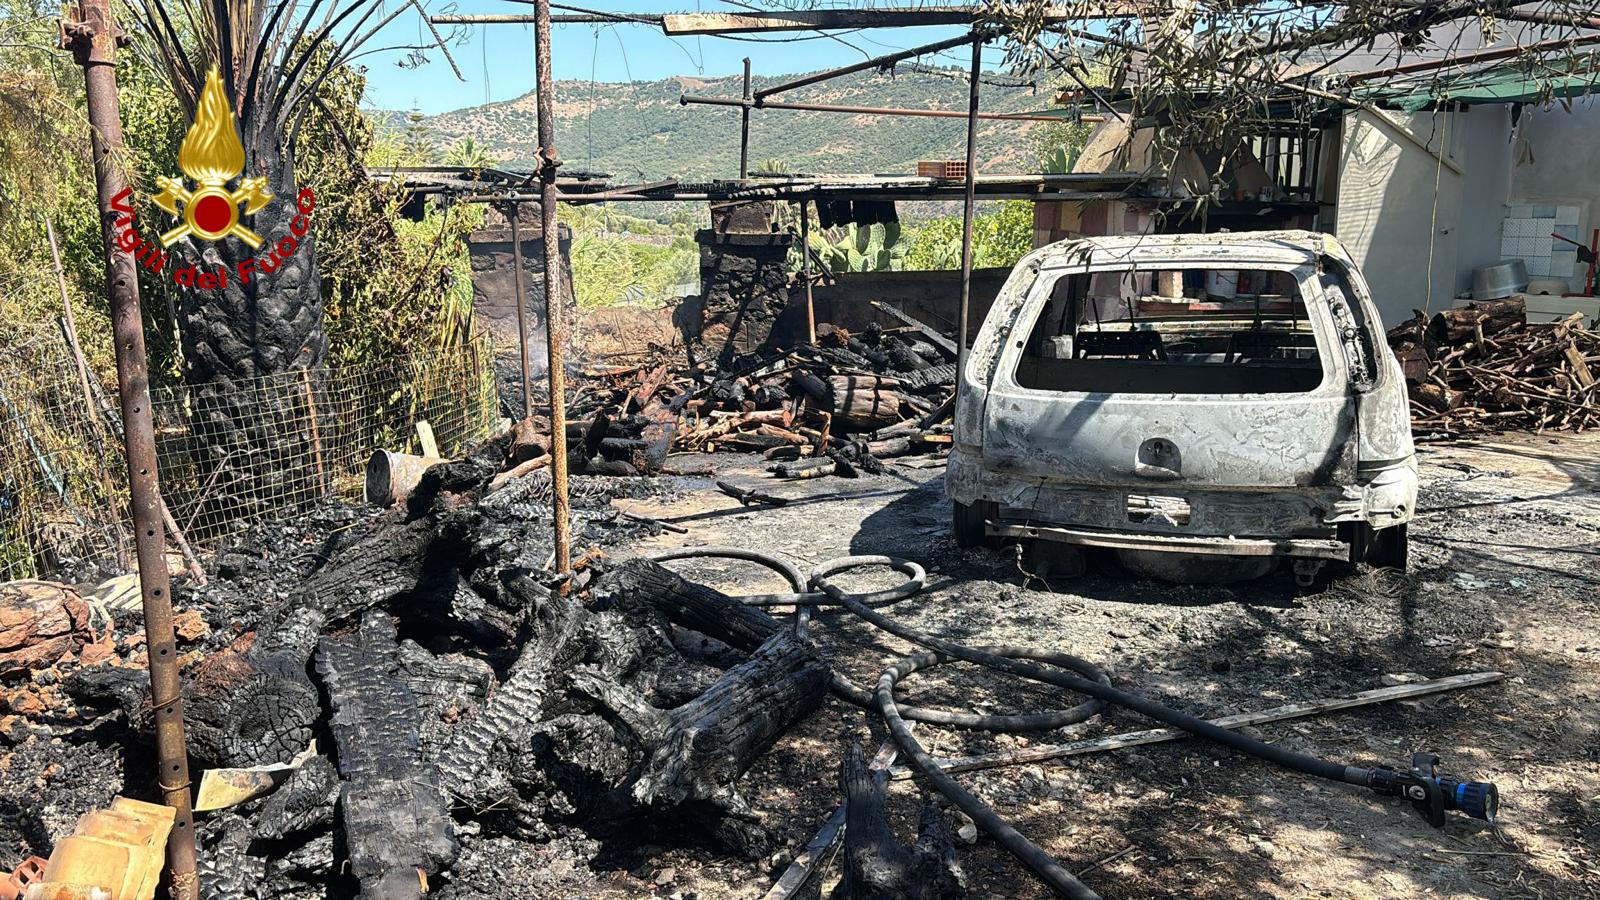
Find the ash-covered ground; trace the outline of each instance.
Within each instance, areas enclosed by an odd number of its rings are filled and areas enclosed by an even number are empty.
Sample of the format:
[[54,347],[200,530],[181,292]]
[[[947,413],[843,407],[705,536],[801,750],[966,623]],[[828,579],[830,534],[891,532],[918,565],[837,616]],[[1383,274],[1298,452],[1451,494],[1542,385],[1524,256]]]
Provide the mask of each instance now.
[[[1349,574],[1317,594],[1297,591],[1288,572],[1241,585],[1185,587],[1136,578],[1099,559],[1083,578],[1041,581],[1006,552],[955,549],[937,467],[893,464],[885,475],[777,483],[753,456],[673,458],[677,468],[714,464],[721,479],[791,498],[784,508],[743,508],[703,477],[575,480],[578,550],[593,545],[615,559],[681,545],[738,545],[784,555],[804,568],[846,554],[895,554],[928,567],[930,589],[884,612],[915,627],[970,645],[1021,644],[1065,649],[1103,665],[1116,683],[1195,713],[1222,715],[1372,688],[1407,672],[1429,677],[1497,669],[1510,677],[1492,686],[1259,727],[1257,736],[1343,762],[1403,767],[1419,749],[1439,753],[1445,771],[1501,786],[1501,828],[1455,817],[1442,832],[1426,826],[1405,803],[1310,779],[1191,740],[958,776],[1026,834],[1107,897],[1600,897],[1600,709],[1599,509],[1600,440],[1521,436],[1423,450],[1421,516],[1412,527],[1412,572]],[[831,697],[779,739],[736,784],[760,823],[763,840],[736,853],[684,827],[599,831],[560,827],[537,839],[508,826],[493,810],[456,802],[451,811],[460,854],[431,881],[435,893],[462,898],[761,897],[839,802],[838,761],[851,741],[875,750],[887,737],[877,717]],[[84,666],[70,663],[0,687],[0,869],[49,850],[81,814],[121,793],[154,800],[152,753],[115,704],[92,705],[67,691]],[[177,605],[198,615],[179,644],[193,672],[215,655],[242,648],[377,512],[331,506],[286,524],[260,527],[215,561],[212,587],[180,593]],[[209,853],[250,870],[252,896],[354,897],[357,882],[336,865],[345,851],[331,798],[325,824],[301,843],[218,848],[236,813],[201,816]],[[1077,699],[970,666],[947,666],[909,679],[905,697],[920,704],[1003,712],[1061,707]],[[911,647],[839,612],[821,612],[810,631],[825,659],[863,685]],[[918,726],[920,741],[937,757],[1026,747],[1149,727],[1139,716],[1113,709],[1078,727],[1020,737]],[[985,835],[959,848],[972,897],[1044,897],[1048,892]],[[719,561],[671,563],[676,572],[734,594],[784,591],[779,579],[752,565]],[[532,571],[549,558],[541,496],[534,486],[503,536]],[[909,841],[924,790],[914,778],[891,782],[890,819]],[[136,614],[119,614],[111,659],[92,668],[143,666]],[[441,656],[451,649],[408,621],[413,602],[386,602],[402,638]],[[619,515],[623,511],[673,522],[689,533],[669,533]],[[870,570],[843,579],[847,586],[890,583],[888,571]],[[820,869],[823,890],[839,876],[836,859]],[[270,796],[236,812],[259,819]],[[329,754],[332,740],[319,725],[319,748]],[[333,633],[354,631],[352,616]]]

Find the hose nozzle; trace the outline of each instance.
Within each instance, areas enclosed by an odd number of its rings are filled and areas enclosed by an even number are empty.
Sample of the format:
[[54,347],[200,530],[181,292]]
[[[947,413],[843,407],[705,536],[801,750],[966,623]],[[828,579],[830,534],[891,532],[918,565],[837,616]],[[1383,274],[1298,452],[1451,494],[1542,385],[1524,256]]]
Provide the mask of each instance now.
[[1435,769],[1440,760],[1438,756],[1426,753],[1414,754],[1410,773],[1403,773],[1384,767],[1371,770],[1367,785],[1380,794],[1405,797],[1411,800],[1413,806],[1434,828],[1443,827],[1447,812],[1453,811],[1494,824],[1498,809],[1498,792],[1494,783],[1458,780],[1436,774]]

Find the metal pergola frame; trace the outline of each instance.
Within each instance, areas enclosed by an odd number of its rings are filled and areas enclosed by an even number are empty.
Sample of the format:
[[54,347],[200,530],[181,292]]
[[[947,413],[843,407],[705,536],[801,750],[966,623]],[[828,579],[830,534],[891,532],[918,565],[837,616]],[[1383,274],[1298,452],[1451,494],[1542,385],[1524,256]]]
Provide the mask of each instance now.
[[[767,98],[794,89],[942,50],[971,46],[965,149],[965,173],[959,184],[963,201],[960,298],[957,371],[964,369],[967,355],[973,250],[974,208],[982,180],[975,171],[983,45],[1007,32],[1006,27],[984,24],[985,10],[981,5],[890,10],[825,10],[747,14],[643,15],[616,14],[553,3],[549,0],[532,0],[533,16],[433,16],[430,24],[534,23],[540,183],[538,196],[525,192],[533,177],[511,186],[509,179],[489,190],[468,192],[461,200],[499,204],[508,209],[520,301],[522,264],[517,210],[521,202],[537,199],[540,204],[546,260],[559,259],[555,204],[611,201],[783,199],[800,203],[804,231],[809,229],[805,204],[830,194],[879,199],[936,199],[958,185],[943,179],[910,179],[897,185],[856,183],[752,184],[748,176],[749,125],[751,110],[765,106],[775,109],[796,108],[802,105],[767,103]],[[971,24],[968,34],[816,73],[755,92],[751,88],[750,59],[744,59],[743,96],[730,102],[741,108],[740,170],[738,183],[712,183],[699,190],[683,191],[677,182],[564,195],[558,188],[556,170],[560,163],[554,145],[551,45],[552,5],[596,21],[660,25],[665,33],[722,35],[757,30],[817,30],[842,27],[874,28],[937,24]],[[544,269],[549,389],[551,397],[553,504],[557,573],[571,572],[563,398],[564,367],[559,327],[559,266],[546,263]],[[1117,190],[1055,190],[1042,174],[1037,181],[984,195],[1028,199],[1091,199],[1124,194],[1139,178],[1129,175]],[[525,321],[519,316],[524,398],[531,403]],[[1114,18],[1140,14],[1137,6],[1109,0],[1097,17]],[[1047,21],[1072,21],[1091,17],[1081,10],[1054,8],[1045,11]],[[801,254],[807,282],[808,320],[814,324],[814,311],[810,310],[809,251]],[[876,115],[927,115],[926,111],[878,109]],[[811,103],[812,111],[861,113],[859,109],[827,109]]]

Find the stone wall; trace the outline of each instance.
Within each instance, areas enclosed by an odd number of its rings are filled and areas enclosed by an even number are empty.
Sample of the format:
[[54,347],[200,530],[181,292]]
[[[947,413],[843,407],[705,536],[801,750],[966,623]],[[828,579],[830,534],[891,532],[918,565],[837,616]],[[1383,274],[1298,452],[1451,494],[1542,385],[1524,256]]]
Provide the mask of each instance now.
[[699,357],[726,366],[740,357],[773,346],[775,325],[789,303],[788,253],[797,240],[793,234],[771,232],[772,209],[769,201],[712,206],[713,227],[695,233],[700,249],[701,295],[685,299],[674,319],[685,339]]
[[[471,264],[475,315],[493,334],[495,346],[504,355],[514,356],[518,341],[513,250],[509,222],[502,216],[491,212],[491,221],[486,228],[473,232],[467,240]],[[536,204],[527,204],[522,208],[519,226],[522,248],[525,300],[528,317],[530,362],[537,371],[543,371],[545,359],[544,304],[544,253],[543,236]],[[563,269],[564,303],[569,340],[576,311],[576,303],[572,288],[570,255],[571,233],[567,226],[559,225],[559,235]]]

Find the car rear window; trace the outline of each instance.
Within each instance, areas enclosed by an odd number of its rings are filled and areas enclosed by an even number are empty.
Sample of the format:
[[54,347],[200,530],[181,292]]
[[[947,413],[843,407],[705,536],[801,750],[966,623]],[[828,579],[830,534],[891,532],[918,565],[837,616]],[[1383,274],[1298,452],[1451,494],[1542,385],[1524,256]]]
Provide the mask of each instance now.
[[1077,392],[1238,394],[1310,392],[1322,384],[1323,370],[1318,343],[1293,271],[1185,268],[1106,271],[1061,275],[1050,287],[1050,297],[1030,331],[1015,376],[1020,386],[1034,389]]

